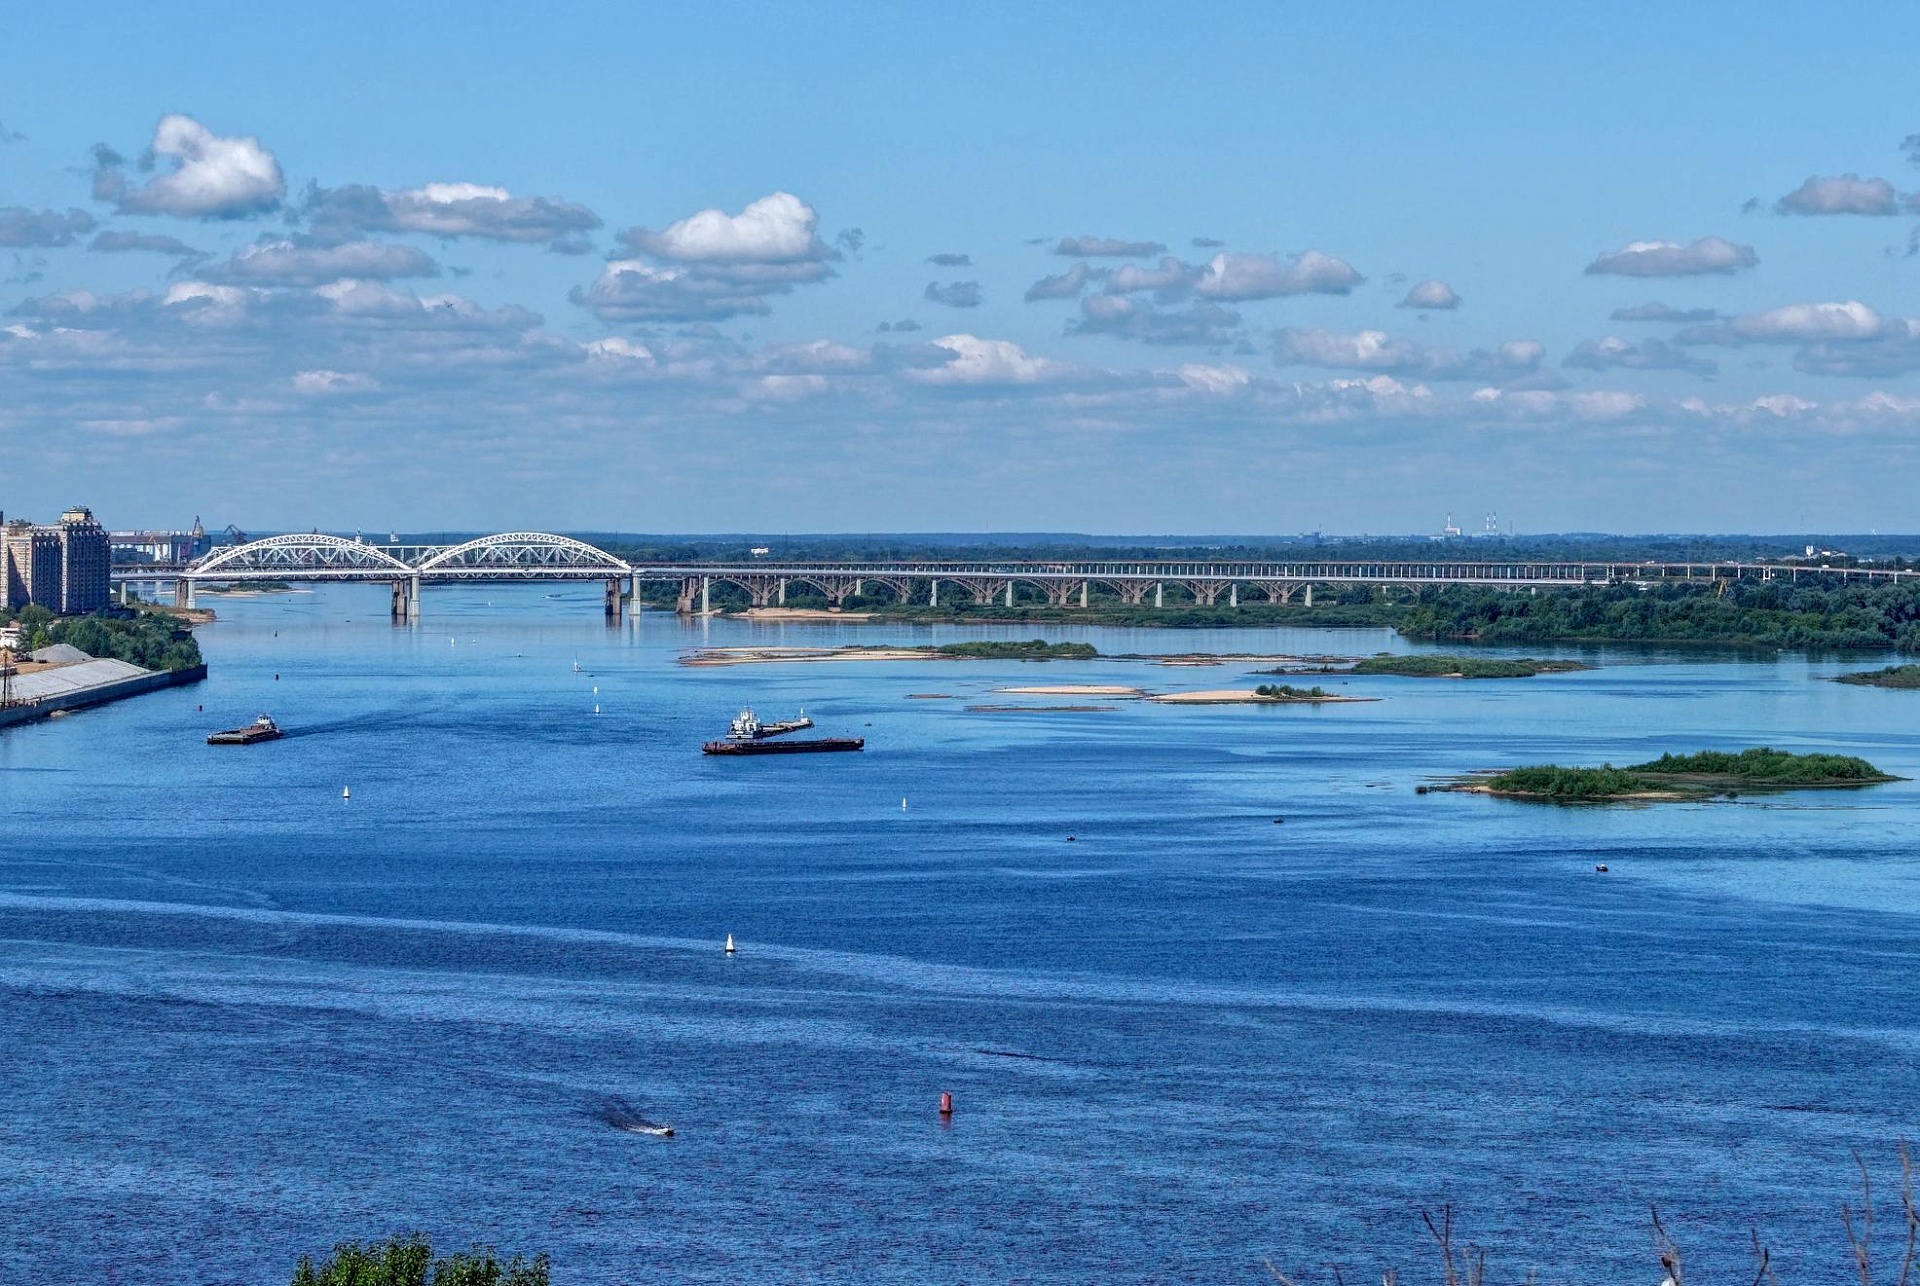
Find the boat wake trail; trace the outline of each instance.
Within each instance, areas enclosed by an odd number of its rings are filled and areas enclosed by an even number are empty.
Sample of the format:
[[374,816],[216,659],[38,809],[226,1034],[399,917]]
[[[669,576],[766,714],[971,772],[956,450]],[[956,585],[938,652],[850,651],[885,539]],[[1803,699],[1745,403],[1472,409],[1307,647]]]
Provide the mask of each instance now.
[[594,1115],[604,1123],[625,1132],[660,1137],[674,1137],[674,1131],[671,1125],[655,1122],[642,1115],[626,1100],[616,1097],[608,1097],[601,1100],[595,1109]]

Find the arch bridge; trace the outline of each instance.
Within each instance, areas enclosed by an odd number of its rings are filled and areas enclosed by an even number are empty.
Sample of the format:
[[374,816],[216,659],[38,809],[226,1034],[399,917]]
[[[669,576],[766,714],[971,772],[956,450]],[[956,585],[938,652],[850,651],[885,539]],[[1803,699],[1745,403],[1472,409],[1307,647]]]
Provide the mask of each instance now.
[[1094,587],[1131,606],[1183,604],[1239,606],[1243,592],[1282,604],[1299,595],[1311,606],[1315,586],[1376,585],[1414,590],[1431,585],[1469,585],[1509,589],[1561,588],[1595,584],[1795,579],[1805,576],[1888,582],[1920,578],[1920,570],[1755,562],[1661,563],[1498,560],[1393,562],[1322,560],[1282,561],[1102,560],[1080,561],[843,561],[771,560],[631,564],[582,540],[550,533],[522,531],[490,535],[451,545],[379,544],[322,533],[286,534],[221,548],[184,567],[115,569],[118,581],[174,581],[177,602],[190,603],[196,583],[385,582],[392,585],[395,619],[418,619],[422,584],[533,581],[601,581],[608,618],[618,618],[624,601],[638,608],[642,583],[672,583],[680,612],[709,612],[714,583],[737,584],[758,608],[784,604],[790,586],[808,586],[836,607],[878,591],[902,603],[1014,605],[1018,586],[1038,590],[1053,607],[1087,607]]

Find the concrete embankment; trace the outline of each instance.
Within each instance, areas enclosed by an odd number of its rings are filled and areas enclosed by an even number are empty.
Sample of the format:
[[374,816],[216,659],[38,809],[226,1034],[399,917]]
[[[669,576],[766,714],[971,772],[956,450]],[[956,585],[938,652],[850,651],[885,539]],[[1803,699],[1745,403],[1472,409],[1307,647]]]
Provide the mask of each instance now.
[[118,660],[95,659],[16,677],[13,681],[13,696],[17,704],[0,709],[0,728],[44,719],[56,713],[107,703],[168,687],[199,682],[208,676],[205,664],[178,671],[149,671]]

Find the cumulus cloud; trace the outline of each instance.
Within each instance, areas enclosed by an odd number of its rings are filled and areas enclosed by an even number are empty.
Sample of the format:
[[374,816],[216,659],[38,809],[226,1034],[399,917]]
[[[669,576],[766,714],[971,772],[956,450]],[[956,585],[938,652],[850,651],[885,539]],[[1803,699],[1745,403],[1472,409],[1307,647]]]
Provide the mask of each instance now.
[[68,246],[78,237],[92,231],[97,225],[93,216],[84,210],[70,209],[63,212],[50,209],[35,210],[24,207],[0,207],[0,248],[53,248]]
[[1856,377],[1890,377],[1920,370],[1920,322],[1912,319],[1884,319],[1877,333],[1868,338],[1842,341],[1818,341],[1808,344],[1795,355],[1794,364],[1797,369],[1811,374]]
[[1896,195],[1892,184],[1881,178],[1863,178],[1855,173],[1829,177],[1810,177],[1798,188],[1780,198],[1776,205],[1778,212],[1805,215],[1838,215],[1845,214],[1875,216],[1890,215],[1897,213]]
[[1618,251],[1600,254],[1584,269],[1588,275],[1607,274],[1641,277],[1665,277],[1710,274],[1730,274],[1756,265],[1758,260],[1752,247],[1736,244],[1716,236],[1707,236],[1688,243],[1654,240],[1631,242]]
[[881,322],[875,329],[880,332],[914,332],[924,329],[920,323],[912,319],[904,319],[894,322]]
[[374,386],[374,381],[363,373],[348,373],[330,369],[322,368],[297,372],[292,378],[291,383],[295,391],[311,395],[339,394],[371,390]]
[[1163,256],[1153,268],[1132,264],[1124,265],[1109,276],[1104,288],[1108,293],[1121,294],[1149,291],[1157,292],[1164,299],[1171,299],[1187,292],[1202,275],[1203,270],[1171,256]]
[[1193,286],[1196,292],[1211,299],[1252,300],[1310,293],[1347,294],[1365,279],[1347,262],[1311,249],[1284,260],[1274,255],[1227,251],[1215,256]]
[[707,209],[673,223],[661,231],[632,228],[619,234],[622,242],[636,252],[672,262],[704,264],[821,264],[835,253],[816,236],[818,214],[808,203],[787,192],[776,192],[747,205],[739,215],[729,215],[718,209]]
[[130,183],[117,164],[119,158],[106,148],[97,149],[93,186],[94,199],[113,204],[120,213],[169,215],[182,218],[233,219],[269,212],[279,206],[287,188],[276,157],[254,137],[217,135],[191,116],[170,113],[159,121],[149,151],[152,156],[170,161],[173,167],[142,184]]
[[1437,279],[1430,279],[1418,283],[1410,288],[1401,302],[1401,307],[1423,310],[1456,310],[1461,302],[1460,297],[1449,284]]
[[1230,342],[1241,321],[1239,314],[1218,304],[1199,302],[1182,311],[1165,311],[1120,295],[1101,293],[1083,298],[1081,316],[1068,325],[1069,334],[1106,334],[1160,345],[1216,345]]
[[1675,336],[1676,342],[1687,344],[1802,343],[1872,339],[1882,333],[1883,319],[1874,309],[1858,301],[1797,303],[1757,313],[1740,316],[1716,324],[1688,328]]
[[929,385],[974,386],[1028,385],[1055,377],[1065,370],[1060,364],[1031,354],[1011,341],[984,339],[965,333],[949,335],[933,341],[933,346],[953,355],[941,365],[907,371],[909,378]]
[[225,263],[198,270],[204,280],[258,285],[311,286],[349,278],[381,280],[438,276],[440,268],[431,257],[414,247],[382,242],[363,241],[332,245],[301,244],[285,239],[246,246]]
[[1544,357],[1544,347],[1533,340],[1510,340],[1491,349],[1477,349],[1463,355],[1444,348],[1433,348],[1373,330],[1344,333],[1315,328],[1285,328],[1276,334],[1274,359],[1277,366],[1297,365],[1390,373],[1439,380],[1507,381],[1533,375]]
[[1720,320],[1723,316],[1715,310],[1707,308],[1681,309],[1657,302],[1649,302],[1644,304],[1614,309],[1609,318],[1614,321],[1679,323],[1696,324]]
[[817,212],[798,197],[780,191],[750,204],[737,216],[707,209],[658,231],[634,228],[618,235],[637,257],[609,262],[591,287],[575,289],[569,297],[607,321],[672,321],[713,322],[770,312],[767,296],[788,293],[797,285],[821,281],[835,275],[829,261],[839,256],[816,235]]
[[1252,374],[1244,368],[1230,364],[1213,365],[1189,363],[1175,369],[1174,375],[1189,387],[1202,392],[1223,396],[1239,392],[1250,387],[1253,380]]
[[148,234],[109,229],[99,232],[87,246],[88,251],[102,253],[149,252],[185,258],[201,258],[203,253],[174,237],[162,234]]
[[1718,372],[1718,364],[1654,338],[1636,345],[1615,336],[1581,342],[1562,362],[1562,366],[1599,371],[1617,369],[1648,371],[1681,371],[1707,379]]
[[1086,263],[1074,263],[1065,273],[1044,277],[1029,287],[1024,296],[1027,302],[1078,297],[1094,274]]
[[1160,253],[1168,247],[1156,241],[1135,241],[1099,236],[1075,236],[1062,238],[1055,246],[1053,253],[1060,255],[1086,257],[1143,257]]
[[331,189],[310,185],[300,207],[316,236],[328,240],[350,240],[372,232],[410,232],[450,239],[467,238],[529,244],[545,243],[562,252],[579,253],[591,248],[587,235],[601,226],[601,218],[585,206],[553,198],[515,197],[504,187],[458,182],[433,182],[417,188],[383,190],[363,184]]
[[972,266],[970,255],[966,253],[938,253],[927,257],[926,262],[942,267],[955,268],[968,267]]
[[982,293],[980,283],[976,281],[959,281],[944,284],[929,282],[922,295],[927,301],[955,308],[976,308],[982,303]]

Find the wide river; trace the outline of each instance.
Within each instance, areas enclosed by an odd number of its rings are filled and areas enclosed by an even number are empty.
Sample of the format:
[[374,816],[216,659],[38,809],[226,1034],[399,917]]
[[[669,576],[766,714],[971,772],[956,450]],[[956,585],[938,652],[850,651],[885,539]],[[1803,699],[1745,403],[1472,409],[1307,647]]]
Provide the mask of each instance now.
[[[1460,1240],[1486,1246],[1495,1282],[1658,1283],[1648,1208],[1657,1206],[1698,1280],[1751,1281],[1749,1228],[1759,1229],[1786,1284],[1852,1279],[1838,1209],[1856,1191],[1858,1147],[1884,1201],[1897,1197],[1897,1142],[1920,1126],[1920,784],[1659,807],[1560,808],[1413,790],[1430,777],[1519,762],[1623,763],[1700,747],[1834,749],[1920,779],[1920,696],[1821,681],[1874,659],[1598,651],[1596,671],[1515,681],[1328,680],[1378,703],[1314,707],[1178,707],[1119,701],[1103,712],[987,713],[968,705],[1063,702],[994,691],[1027,683],[1115,683],[1170,690],[1250,685],[1244,664],[930,662],[685,668],[695,645],[1079,638],[1107,653],[1246,650],[1352,654],[1407,647],[1385,631],[1185,631],[687,623],[663,613],[607,629],[596,588],[433,590],[421,626],[390,626],[384,587],[225,600],[201,635],[210,680],[0,735],[0,1283],[286,1283],[299,1254],[398,1231],[553,1254],[556,1282],[1268,1282],[1265,1258],[1305,1285],[1440,1277],[1420,1212],[1453,1206]],[[771,719],[804,708],[824,733],[865,736],[864,754],[711,760],[697,751],[746,702]],[[269,710],[292,735],[254,748],[207,747],[203,735]],[[677,1129],[672,1140],[621,1133],[601,1119],[609,1096]],[[1897,1261],[1898,1210],[1882,1204],[1876,1262]]]

